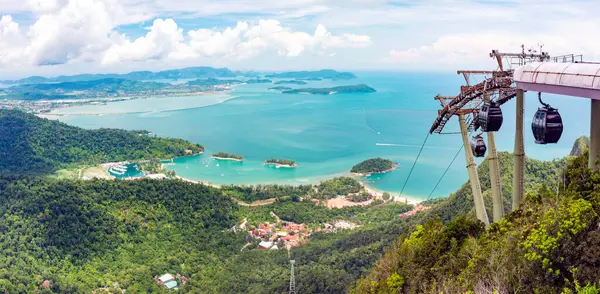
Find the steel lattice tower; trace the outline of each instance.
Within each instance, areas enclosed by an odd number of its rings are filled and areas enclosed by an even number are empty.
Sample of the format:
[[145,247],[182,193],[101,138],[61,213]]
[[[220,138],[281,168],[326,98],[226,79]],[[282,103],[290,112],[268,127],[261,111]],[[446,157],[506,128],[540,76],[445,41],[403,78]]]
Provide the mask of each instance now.
[[296,293],[295,284],[295,275],[294,270],[295,260],[290,260],[291,267],[290,280],[289,292],[290,294],[294,294]]

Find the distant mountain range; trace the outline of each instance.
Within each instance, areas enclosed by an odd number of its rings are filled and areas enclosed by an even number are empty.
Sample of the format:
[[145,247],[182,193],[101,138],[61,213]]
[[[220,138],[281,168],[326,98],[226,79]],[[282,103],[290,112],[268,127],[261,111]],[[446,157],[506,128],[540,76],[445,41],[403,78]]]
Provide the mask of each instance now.
[[[206,78],[229,78],[242,76],[247,77],[260,77],[259,73],[252,71],[245,72],[241,71],[232,71],[226,68],[200,67],[189,67],[187,68],[161,71],[157,72],[145,71],[137,71],[124,74],[81,74],[69,76],[63,75],[49,78],[40,76],[33,76],[17,80],[8,80],[0,81],[0,84],[12,84],[12,85],[56,83],[90,81],[104,79],[120,79],[137,81],[160,80],[195,79]],[[284,72],[266,75],[267,78],[303,79],[308,80],[333,79],[335,80],[356,78],[354,74],[347,72],[340,72],[328,69],[317,71],[308,71]]]
[[121,79],[138,81],[145,80],[157,80],[166,79],[170,80],[183,79],[210,78],[225,78],[236,77],[235,73],[226,68],[198,67],[187,67],[189,68],[161,71],[157,72],[145,71],[137,71],[125,74],[82,74],[70,76],[61,76],[49,78],[38,76],[34,76],[18,80],[7,80],[0,82],[4,84],[35,84],[50,83],[73,82],[88,81],[113,78],[114,79]]

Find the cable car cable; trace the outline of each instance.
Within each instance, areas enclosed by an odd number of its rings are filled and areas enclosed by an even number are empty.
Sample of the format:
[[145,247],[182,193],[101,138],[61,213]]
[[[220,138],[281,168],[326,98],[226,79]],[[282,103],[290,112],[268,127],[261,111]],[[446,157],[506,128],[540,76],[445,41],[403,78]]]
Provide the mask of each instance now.
[[463,147],[462,143],[459,149],[450,163],[440,178],[431,192],[428,197],[427,200],[429,200],[441,182],[445,176],[456,159],[462,150],[464,146]]
[[400,194],[399,197],[401,197],[406,186],[408,182],[416,164],[418,160],[430,134],[431,133],[427,132],[427,135],[423,143],[415,160],[407,177],[404,184]]

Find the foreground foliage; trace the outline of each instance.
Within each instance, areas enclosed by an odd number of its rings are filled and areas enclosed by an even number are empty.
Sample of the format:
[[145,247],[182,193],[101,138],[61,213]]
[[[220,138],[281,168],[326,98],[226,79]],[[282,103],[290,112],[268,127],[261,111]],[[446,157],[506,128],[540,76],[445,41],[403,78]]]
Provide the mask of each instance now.
[[600,234],[598,230],[600,209],[600,173],[587,169],[587,155],[571,160],[565,172],[564,187],[557,192],[543,185],[535,192],[529,193],[519,209],[484,231],[480,223],[465,217],[455,218],[445,225],[440,221],[430,220],[411,235],[400,240],[388,251],[369,275],[358,282],[355,293],[461,293],[469,291],[476,293],[513,293],[517,292],[532,293],[556,293],[583,290],[578,285],[590,285],[587,291],[600,281]]

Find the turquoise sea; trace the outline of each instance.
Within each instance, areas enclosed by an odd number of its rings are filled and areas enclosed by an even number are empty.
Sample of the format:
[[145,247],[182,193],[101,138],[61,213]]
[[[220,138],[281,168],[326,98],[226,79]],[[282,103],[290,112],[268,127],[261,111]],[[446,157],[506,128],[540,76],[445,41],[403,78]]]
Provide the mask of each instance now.
[[[132,100],[125,103],[119,102],[79,109],[67,109],[72,113],[114,113],[103,115],[69,115],[60,117],[60,121],[86,128],[104,127],[149,130],[159,136],[178,137],[202,144],[207,148],[204,155],[174,159],[174,165],[168,167],[182,177],[220,184],[256,184],[261,183],[304,184],[346,174],[353,165],[365,159],[379,156],[399,162],[399,168],[393,172],[364,179],[374,188],[398,194],[402,189],[409,172],[439,108],[439,103],[432,98],[437,94],[456,95],[464,81],[461,77],[453,74],[423,73],[357,72],[358,79],[341,81],[316,81],[300,87],[323,87],[364,83],[376,89],[376,93],[367,94],[305,95],[291,95],[267,90],[273,84],[257,84],[237,86],[230,94],[232,98],[223,102],[222,94],[217,96],[174,97]],[[535,93],[529,93],[526,98],[525,125],[526,152],[529,157],[547,160],[567,155],[576,137],[589,133],[589,101],[585,99],[546,95],[544,100],[559,109],[565,122],[565,130],[559,144],[543,146],[534,144],[530,128],[531,118],[539,105]],[[403,194],[416,199],[426,199],[462,144],[460,135],[435,135],[430,136]],[[467,180],[464,155],[462,151],[432,197],[448,196]],[[505,118],[503,127],[497,135],[498,150],[512,151],[513,147],[514,121],[514,100],[503,107]],[[270,157],[293,159],[299,163],[299,168],[287,169],[263,166],[263,161]],[[244,156],[244,162],[210,160],[210,154],[218,151],[232,152]],[[458,131],[458,121],[446,126],[448,132]]]

